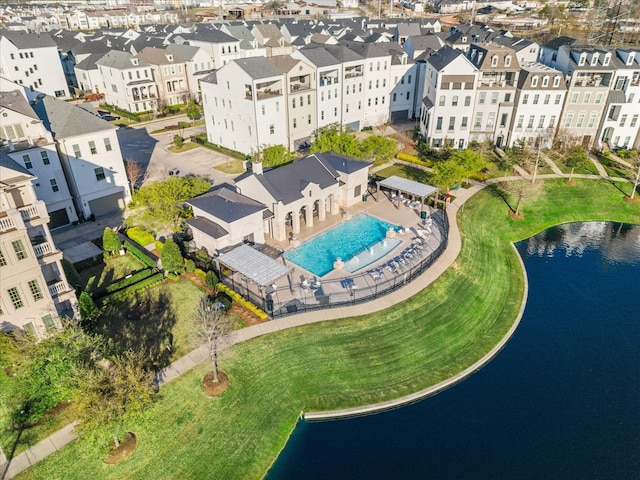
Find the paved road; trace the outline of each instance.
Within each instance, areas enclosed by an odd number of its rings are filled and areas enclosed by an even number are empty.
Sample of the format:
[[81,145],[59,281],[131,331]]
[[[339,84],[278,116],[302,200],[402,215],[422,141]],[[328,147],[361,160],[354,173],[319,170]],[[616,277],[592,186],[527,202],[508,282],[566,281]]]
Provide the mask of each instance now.
[[[234,175],[227,175],[212,168],[229,160],[227,156],[202,147],[181,153],[172,153],[167,148],[172,144],[168,132],[152,133],[168,125],[175,125],[180,121],[188,121],[187,117],[174,117],[169,120],[165,120],[127,127],[120,128],[117,133],[124,159],[132,159],[140,163],[145,169],[145,177],[153,179],[165,179],[171,171],[179,171],[181,175],[191,174],[206,176],[216,184],[225,183],[233,183]],[[204,132],[204,126],[197,126],[173,132],[184,137]]]

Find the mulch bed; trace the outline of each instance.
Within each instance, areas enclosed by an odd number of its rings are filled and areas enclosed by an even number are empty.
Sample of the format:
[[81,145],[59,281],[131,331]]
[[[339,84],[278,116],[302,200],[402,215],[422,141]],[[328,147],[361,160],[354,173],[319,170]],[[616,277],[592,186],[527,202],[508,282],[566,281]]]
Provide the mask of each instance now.
[[524,217],[522,213],[518,213],[517,215],[511,210],[509,210],[508,213],[510,217],[511,218],[515,220],[522,220]]
[[217,397],[221,395],[228,387],[230,383],[228,376],[224,373],[220,371],[218,373],[219,382],[214,382],[214,378],[213,371],[209,371],[203,378],[201,384],[203,390],[207,396],[212,397]]
[[640,197],[635,197],[632,199],[631,197],[627,196],[625,196],[624,199],[625,202],[629,204],[636,204],[640,202]]
[[104,462],[108,464],[116,464],[124,461],[128,459],[135,451],[137,447],[137,439],[136,435],[132,432],[128,432],[124,439],[119,446],[111,450],[103,459]]

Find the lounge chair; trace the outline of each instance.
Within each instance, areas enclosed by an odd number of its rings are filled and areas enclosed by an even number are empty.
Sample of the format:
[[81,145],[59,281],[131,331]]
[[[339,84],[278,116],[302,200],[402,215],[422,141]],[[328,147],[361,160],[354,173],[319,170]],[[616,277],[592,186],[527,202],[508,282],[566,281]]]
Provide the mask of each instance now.
[[376,270],[371,270],[367,273],[376,281],[378,281],[379,280],[381,276],[379,272]]

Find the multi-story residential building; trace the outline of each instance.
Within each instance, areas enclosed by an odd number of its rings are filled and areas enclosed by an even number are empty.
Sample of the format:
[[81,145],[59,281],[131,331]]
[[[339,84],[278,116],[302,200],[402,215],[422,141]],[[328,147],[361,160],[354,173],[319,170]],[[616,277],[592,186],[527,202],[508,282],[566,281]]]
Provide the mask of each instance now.
[[437,148],[447,145],[458,148],[465,148],[469,145],[472,117],[476,101],[476,84],[478,80],[479,71],[465,56],[461,50],[445,46],[440,49],[429,57],[426,63],[425,81],[420,122],[420,129],[421,133],[430,145]]
[[512,118],[517,83],[520,71],[520,66],[514,50],[494,43],[484,45],[472,44],[467,54],[468,58],[479,71],[476,100],[471,128],[470,141],[490,141],[500,147],[504,145],[507,139]]
[[[365,98],[366,87],[365,78],[365,60],[363,56],[347,47],[343,45],[325,45],[324,48],[335,58],[342,64],[342,87],[340,92],[342,101],[342,126],[358,131],[367,124],[364,118]],[[318,125],[322,125],[327,120],[329,123],[340,122],[340,115],[332,115],[335,111],[335,105],[332,110],[326,110],[323,108],[319,108],[320,119]],[[319,94],[319,102],[322,103],[322,92],[320,89]]]
[[411,59],[405,51],[399,52],[394,51],[391,58],[390,69],[389,95],[390,99],[389,105],[390,117],[392,121],[412,119],[419,112],[421,97],[421,89],[419,85],[420,72],[419,65]]
[[605,142],[609,148],[616,149],[638,148],[640,140],[639,136],[640,126],[639,118],[640,112],[640,48],[631,48],[623,49],[619,48],[614,50],[612,61],[616,68],[611,83],[606,107],[599,130],[596,146],[603,149]]
[[242,57],[242,51],[240,47],[240,40],[220,30],[217,30],[208,25],[201,24],[196,32],[192,33],[183,33],[174,37],[175,43],[184,44],[185,42],[191,45],[201,47],[213,60],[213,67],[219,69],[231,61]]
[[[284,74],[284,90],[285,94],[287,119],[286,127],[288,143],[284,145],[291,151],[297,150],[301,145],[310,143],[312,135],[316,129],[315,117],[317,104],[314,78],[315,70],[313,66],[299,59],[294,58],[288,55],[270,57],[270,61]],[[338,89],[336,85],[335,89],[336,93]]]
[[0,242],[0,328],[5,331],[20,328],[37,337],[47,336],[47,332],[60,328],[60,316],[74,317],[77,306],[74,290],[69,286],[61,264],[62,252],[56,249],[47,226],[49,219],[44,202],[38,199],[32,185],[36,178],[31,172],[18,164],[3,152],[0,152]]
[[185,104],[189,101],[190,95],[187,73],[186,64],[183,60],[164,49],[151,47],[146,47],[137,54],[137,58],[151,66],[153,77],[158,88],[158,96],[160,104],[169,105],[174,105]]
[[131,112],[142,112],[154,110],[158,107],[158,93],[157,86],[153,78],[152,67],[147,63],[140,60],[130,53],[112,50],[96,62],[103,80],[102,89],[105,95],[105,102]]
[[287,99],[285,89],[285,75],[274,64],[264,57],[256,57],[231,61],[201,80],[204,112],[208,141],[248,154],[257,153],[263,146],[276,145],[289,145],[287,134]]
[[38,116],[52,133],[57,145],[58,152],[77,213],[83,218],[88,218],[122,210],[131,199],[131,195],[117,135],[117,127],[81,107],[46,96],[37,101],[33,107]]
[[78,219],[54,141],[52,135],[45,127],[43,123],[30,106],[26,98],[20,91],[15,90],[10,92],[0,92],[0,112],[2,119],[0,126],[0,149],[37,178],[33,185],[36,196],[45,203],[50,218],[49,229],[65,225]]
[[79,90],[84,93],[104,93],[104,82],[98,66],[96,62],[104,56],[104,53],[92,53],[84,58],[74,66],[75,77],[78,83]]
[[58,53],[56,44],[48,33],[29,33],[21,31],[0,30],[0,75],[25,87],[29,100],[33,100],[37,95],[42,93],[54,96],[58,98],[70,98],[69,91],[61,63],[58,58]]
[[212,71],[213,65],[213,61],[202,48],[189,45],[170,44],[166,47],[166,51],[174,55],[174,58],[178,58],[185,62],[185,66],[188,86],[191,98],[201,101],[201,94],[199,81]]
[[565,100],[566,88],[562,72],[542,64],[534,62],[525,62],[520,64],[521,70],[517,86],[514,111],[509,135],[506,144],[511,147],[523,141],[528,143],[537,144],[541,142],[540,147],[551,148]]
[[556,62],[557,68],[565,74],[567,85],[567,93],[561,120],[558,127],[558,140],[564,143],[579,144],[588,149],[596,144],[599,128],[607,107],[609,94],[617,68],[613,60],[613,52],[603,48],[581,47],[572,47],[565,45],[559,48]]

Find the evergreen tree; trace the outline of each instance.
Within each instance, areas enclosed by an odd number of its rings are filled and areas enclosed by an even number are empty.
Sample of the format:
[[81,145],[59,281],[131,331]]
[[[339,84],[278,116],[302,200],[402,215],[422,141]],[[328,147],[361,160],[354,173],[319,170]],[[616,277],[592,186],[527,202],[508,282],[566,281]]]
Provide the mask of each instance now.
[[78,300],[81,319],[85,321],[89,321],[94,320],[97,316],[99,312],[98,308],[93,301],[91,295],[87,292],[82,291]]
[[121,243],[119,238],[117,234],[110,228],[106,227],[103,234],[103,249],[111,254],[117,251],[121,248]]
[[178,274],[182,272],[184,268],[184,262],[178,245],[171,239],[167,239],[162,250],[161,257],[163,268],[168,272]]

